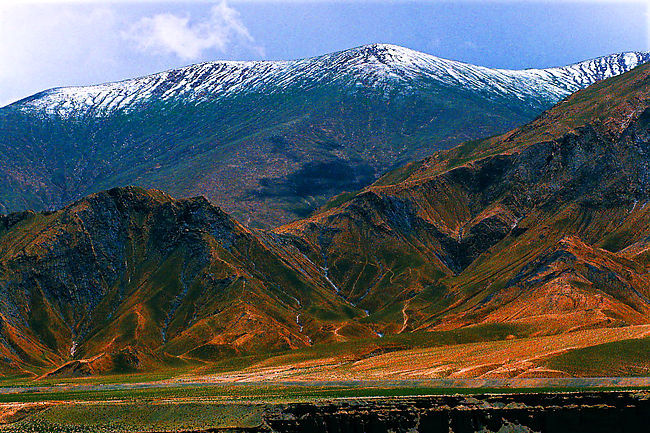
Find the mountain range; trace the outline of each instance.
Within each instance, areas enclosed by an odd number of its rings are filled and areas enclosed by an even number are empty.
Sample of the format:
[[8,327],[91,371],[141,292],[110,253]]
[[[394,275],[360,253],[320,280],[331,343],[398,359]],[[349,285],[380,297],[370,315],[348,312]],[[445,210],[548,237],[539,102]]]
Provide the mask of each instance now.
[[239,62],[210,62],[125,81],[94,86],[49,89],[0,109],[0,212],[57,209],[94,192],[129,185],[160,189],[179,197],[203,195],[248,226],[271,228],[306,216],[335,195],[364,188],[387,171],[464,141],[504,132],[530,120],[578,89],[624,72],[650,59],[650,53],[634,52],[615,54],[562,67],[520,70],[492,69],[449,60],[392,45],[373,44],[317,57],[293,61]]
[[[4,371],[70,375],[119,372],[238,359],[250,363],[274,357],[275,362],[296,362],[308,371],[307,356],[320,356],[317,366],[329,361],[355,372],[400,369],[401,377],[421,366],[420,375],[467,376],[557,374],[641,374],[648,369],[647,350],[650,315],[650,206],[650,65],[645,64],[575,92],[527,124],[500,135],[470,141],[391,170],[364,189],[335,197],[311,216],[271,229],[250,229],[204,198],[174,198],[163,192],[135,187],[116,188],[93,194],[54,212],[25,211],[0,217],[0,354]],[[426,355],[433,345],[474,343],[464,357],[491,357],[469,367],[457,359],[442,364],[445,354]],[[523,347],[519,353],[507,352],[513,347]]]

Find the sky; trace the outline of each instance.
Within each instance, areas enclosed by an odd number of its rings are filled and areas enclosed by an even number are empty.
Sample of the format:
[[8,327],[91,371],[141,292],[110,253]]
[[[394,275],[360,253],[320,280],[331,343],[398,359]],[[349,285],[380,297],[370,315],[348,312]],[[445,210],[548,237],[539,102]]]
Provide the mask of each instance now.
[[203,61],[220,60],[273,60],[303,58],[376,42],[396,44],[442,57],[490,67],[519,68],[559,66],[615,52],[650,49],[649,11],[650,1],[584,1],[432,0],[427,1],[373,0],[202,0],[175,2],[112,0],[71,0],[64,2],[53,0],[0,0],[0,106],[52,87],[93,84],[130,78]]

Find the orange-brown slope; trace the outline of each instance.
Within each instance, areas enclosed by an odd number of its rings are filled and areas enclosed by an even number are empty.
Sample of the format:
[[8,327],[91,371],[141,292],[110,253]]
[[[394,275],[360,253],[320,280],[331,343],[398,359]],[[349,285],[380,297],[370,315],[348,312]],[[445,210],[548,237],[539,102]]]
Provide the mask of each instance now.
[[[7,354],[5,362],[17,366],[58,366],[71,359],[93,359],[91,370],[114,364],[120,353],[138,353],[130,358],[134,365],[121,367],[138,369],[180,358],[184,360],[219,359],[228,356],[290,349],[322,341],[337,341],[336,327],[363,317],[364,313],[339,296],[319,272],[293,259],[289,252],[267,235],[253,233],[202,198],[175,200],[163,193],[135,188],[120,188],[93,195],[58,212],[42,214],[29,213],[3,217],[0,226],[0,280],[3,288],[0,311],[3,317],[0,350]],[[372,331],[365,325],[352,326],[358,335],[369,335]]]
[[583,327],[629,325],[650,322],[646,250],[650,220],[645,204],[650,198],[650,121],[650,68],[644,65],[627,74],[597,84],[574,95],[528,125],[504,135],[478,142],[471,142],[397,170],[339,206],[276,230],[290,238],[329,269],[329,278],[348,296],[369,312],[389,332],[402,332],[415,329],[450,328],[485,322],[511,322],[531,324],[540,333],[568,331]]

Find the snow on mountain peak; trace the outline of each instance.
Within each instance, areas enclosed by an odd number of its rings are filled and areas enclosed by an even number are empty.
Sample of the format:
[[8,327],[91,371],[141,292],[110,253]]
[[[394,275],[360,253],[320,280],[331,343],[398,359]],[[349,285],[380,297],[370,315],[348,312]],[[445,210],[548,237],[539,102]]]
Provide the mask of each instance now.
[[201,103],[247,92],[256,93],[276,93],[292,88],[305,88],[320,84],[336,84],[354,91],[360,87],[369,87],[381,90],[388,90],[398,87],[404,91],[436,83],[484,93],[489,98],[511,96],[521,99],[532,98],[541,99],[551,104],[574,92],[595,82],[625,72],[650,59],[650,52],[628,52],[606,56],[562,67],[520,70],[493,69],[441,58],[392,44],[371,44],[316,57],[291,61],[219,61],[202,63],[138,78],[92,86],[57,88],[48,90],[14,103],[21,110],[65,117],[89,115],[102,116],[117,110],[133,111],[154,101],[174,101],[186,103]]

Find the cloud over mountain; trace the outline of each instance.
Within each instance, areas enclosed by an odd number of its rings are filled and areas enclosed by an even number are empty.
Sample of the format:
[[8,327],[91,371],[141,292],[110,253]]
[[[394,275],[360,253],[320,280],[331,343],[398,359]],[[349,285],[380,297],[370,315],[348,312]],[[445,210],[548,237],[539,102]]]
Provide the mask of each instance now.
[[[254,44],[254,39],[240,17],[238,11],[231,7],[224,1],[211,8],[208,16],[201,20],[193,20],[189,14],[181,15],[170,13],[161,13],[142,18],[121,34],[124,38],[135,42],[141,51],[165,54],[173,54],[183,60],[193,60],[199,58],[204,51],[213,49],[223,53],[232,43]],[[262,47],[253,47],[256,51],[261,52]]]

